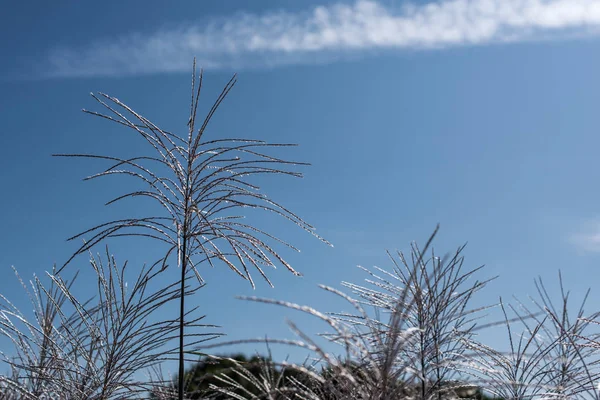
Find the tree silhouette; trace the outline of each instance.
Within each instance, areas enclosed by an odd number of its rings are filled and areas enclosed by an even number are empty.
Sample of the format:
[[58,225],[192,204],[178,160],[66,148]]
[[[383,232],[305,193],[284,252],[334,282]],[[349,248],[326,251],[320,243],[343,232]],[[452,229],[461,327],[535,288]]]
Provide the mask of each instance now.
[[[283,390],[293,379],[306,385],[311,384],[304,374],[298,370],[291,368],[281,368],[276,366],[269,357],[255,355],[251,357],[239,353],[227,356],[204,356],[196,363],[186,370],[183,381],[187,399],[201,399],[208,398],[218,400],[231,399],[231,393],[246,396],[251,395],[259,397],[265,394],[265,387],[256,383],[269,380],[271,388]],[[179,377],[176,377],[168,388],[160,393],[153,393],[150,398],[164,400],[177,399]],[[277,394],[273,392],[273,398],[278,398]]]

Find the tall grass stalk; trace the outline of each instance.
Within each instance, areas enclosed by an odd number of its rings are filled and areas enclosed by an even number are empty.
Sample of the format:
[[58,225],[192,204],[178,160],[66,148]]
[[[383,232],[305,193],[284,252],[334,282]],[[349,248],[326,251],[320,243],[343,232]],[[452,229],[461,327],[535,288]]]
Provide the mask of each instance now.
[[[134,178],[145,188],[120,195],[111,200],[107,204],[134,198],[148,198],[159,205],[164,214],[114,220],[93,227],[69,239],[87,238],[85,242],[65,264],[107,238],[129,236],[143,237],[166,244],[167,248],[161,264],[166,269],[171,255],[175,253],[180,270],[179,375],[183,380],[184,370],[184,328],[186,275],[190,269],[201,283],[202,279],[197,267],[203,261],[211,265],[218,260],[255,286],[249,269],[253,268],[272,286],[263,268],[281,264],[294,274],[300,275],[272,246],[271,242],[296,250],[294,246],[244,221],[240,210],[261,210],[284,218],[327,243],[314,232],[314,228],[291,211],[267,197],[247,178],[266,175],[303,176],[288,168],[308,164],[281,159],[265,152],[270,149],[293,146],[289,144],[272,144],[259,140],[237,139],[204,139],[209,122],[236,82],[235,76],[227,83],[203,120],[196,120],[203,80],[202,70],[198,76],[194,59],[191,89],[191,104],[186,136],[181,136],[162,129],[116,98],[102,93],[91,96],[107,110],[107,114],[84,110],[88,113],[126,127],[138,135],[150,146],[152,154],[124,158],[92,154],[59,154],[58,156],[74,158],[103,159],[113,164],[109,168],[85,179],[122,175]],[[179,400],[184,397],[180,391]]]

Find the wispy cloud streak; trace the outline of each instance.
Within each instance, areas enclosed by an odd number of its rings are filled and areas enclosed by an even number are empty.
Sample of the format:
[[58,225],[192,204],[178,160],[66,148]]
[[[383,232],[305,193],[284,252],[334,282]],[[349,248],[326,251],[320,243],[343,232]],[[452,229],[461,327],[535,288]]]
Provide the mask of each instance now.
[[53,49],[48,56],[49,74],[57,76],[125,75],[183,71],[188,70],[191,56],[197,56],[204,68],[239,68],[328,61],[336,57],[363,54],[367,51],[381,49],[431,49],[455,46],[476,45],[554,37],[559,38],[569,35],[594,35],[600,32],[600,0],[441,0],[422,5],[407,4],[399,8],[391,8],[371,0],[359,0],[353,3],[319,6],[301,13],[281,11],[262,14],[237,14],[231,17],[217,18],[197,24],[187,23],[177,28],[165,29],[148,34],[133,33],[119,38],[93,43],[83,48]]
[[575,246],[577,250],[583,253],[600,253],[600,219],[596,218],[585,223],[578,232],[569,236],[569,242]]

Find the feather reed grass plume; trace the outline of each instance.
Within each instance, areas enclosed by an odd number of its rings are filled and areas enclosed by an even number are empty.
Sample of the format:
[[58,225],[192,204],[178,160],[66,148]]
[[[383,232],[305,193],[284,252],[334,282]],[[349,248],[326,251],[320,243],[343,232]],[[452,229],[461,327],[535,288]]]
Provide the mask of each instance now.
[[[449,259],[440,259],[431,251],[431,257],[427,257],[435,232],[421,251],[415,244],[411,250],[410,263],[400,252],[397,259],[393,257],[394,267],[392,271],[378,269],[377,273],[368,271],[367,285],[342,284],[353,292],[349,294],[327,286],[320,287],[347,302],[352,311],[339,313],[323,313],[313,308],[283,301],[250,297],[244,299],[288,308],[312,315],[328,325],[331,331],[319,335],[340,350],[333,353],[290,322],[291,329],[298,335],[298,340],[283,340],[269,339],[269,344],[285,344],[308,350],[314,354],[313,362],[307,365],[289,367],[304,373],[306,379],[295,379],[283,389],[276,387],[264,392],[262,398],[301,399],[376,399],[380,400],[403,399],[441,399],[456,398],[458,393],[471,391],[474,385],[452,378],[461,377],[460,368],[461,362],[470,348],[467,344],[472,340],[478,316],[486,307],[471,309],[468,305],[474,294],[485,286],[489,280],[479,281],[473,278],[480,268],[465,271],[463,267],[462,246]],[[221,344],[209,344],[201,349],[234,344],[239,342],[226,342]],[[246,341],[259,344],[264,338]]]
[[[480,281],[473,278],[480,268],[463,270],[462,246],[448,258],[440,259],[431,250],[431,257],[425,257],[429,243],[423,251],[413,244],[410,259],[398,252],[392,271],[380,268],[365,270],[370,275],[365,284],[359,285],[344,282],[343,286],[351,290],[351,295],[326,286],[320,288],[346,300],[352,310],[339,313],[324,313],[314,308],[278,300],[251,297],[243,299],[279,306],[309,314],[326,323],[332,329],[320,335],[331,343],[322,345],[291,322],[290,326],[297,336],[296,340],[269,339],[269,343],[293,346],[307,350],[314,355],[309,364],[285,366],[304,374],[302,379],[296,376],[284,386],[255,385],[255,391],[262,391],[262,398],[333,400],[368,399],[387,400],[404,399],[423,400],[467,398],[525,400],[576,399],[599,399],[600,363],[600,333],[592,328],[599,326],[599,312],[585,313],[589,292],[583,293],[583,299],[575,308],[559,272],[558,302],[539,277],[535,282],[537,296],[531,296],[528,304],[515,299],[515,306],[501,301],[495,306],[501,311],[502,320],[481,323],[482,313],[491,307],[470,307],[473,296],[491,280]],[[480,331],[495,326],[504,328],[510,349],[502,351],[484,344],[476,337]],[[203,350],[240,343],[236,341],[202,346]],[[224,382],[228,384],[221,392],[226,393],[239,387],[232,382]],[[260,343],[265,339],[253,339],[243,343]],[[253,399],[257,397],[236,395],[238,399]],[[337,351],[331,349],[330,344],[339,346]]]
[[537,296],[531,296],[529,306],[515,297],[516,305],[506,304],[500,298],[500,305],[504,319],[502,324],[506,330],[509,348],[506,352],[475,342],[467,344],[473,349],[473,356],[465,366],[465,372],[470,371],[493,395],[507,399],[600,399],[600,392],[596,389],[600,376],[598,353],[592,344],[600,337],[598,333],[590,331],[594,326],[600,313],[596,312],[586,315],[584,309],[588,299],[589,289],[584,295],[580,304],[573,309],[569,292],[565,290],[562,277],[559,271],[559,301],[555,302],[540,277],[535,282]]
[[181,272],[180,327],[180,377],[184,370],[184,330],[185,298],[183,289],[188,271],[193,271],[198,280],[202,279],[197,267],[204,262],[213,265],[215,261],[220,261],[253,286],[252,268],[272,286],[264,268],[282,265],[296,275],[300,274],[273,248],[273,243],[297,250],[294,246],[243,220],[248,210],[259,210],[280,216],[327,243],[315,233],[314,228],[291,211],[267,197],[248,178],[257,176],[274,175],[302,176],[288,168],[307,164],[286,160],[266,153],[270,150],[294,145],[288,144],[272,144],[259,140],[237,139],[204,139],[209,122],[236,82],[235,75],[226,85],[202,122],[196,120],[203,80],[202,70],[198,77],[194,59],[191,89],[191,101],[187,135],[178,135],[162,129],[116,98],[103,93],[91,95],[107,112],[84,111],[130,129],[148,144],[151,154],[124,158],[93,154],[57,154],[61,157],[99,159],[112,163],[108,168],[85,179],[93,179],[117,175],[129,176],[145,188],[119,195],[106,204],[110,204],[132,198],[148,198],[157,204],[163,212],[156,215],[115,220],[97,225],[69,239],[85,238],[85,242],[61,268],[65,267],[77,255],[87,251],[100,242],[110,237],[137,236],[151,239],[167,246],[162,262],[163,269],[167,267],[170,257],[174,254]]
[[[10,376],[0,376],[3,387],[0,398],[7,399],[111,399],[140,398],[150,387],[140,373],[169,359],[176,358],[177,348],[173,342],[178,338],[179,319],[152,320],[149,316],[179,299],[179,280],[174,280],[170,285],[165,271],[160,268],[160,262],[149,268],[144,267],[132,277],[125,264],[120,267],[107,250],[105,262],[99,257],[91,257],[90,262],[96,278],[96,296],[86,301],[79,301],[75,291],[77,274],[72,280],[65,280],[55,271],[48,275],[50,285],[44,285],[41,279],[35,276],[29,287],[17,276],[29,296],[34,309],[34,316],[31,320],[6,298],[0,295],[0,333],[12,341],[15,351],[13,356],[3,355],[12,372]],[[193,340],[197,345],[220,335],[213,333],[195,333]],[[186,323],[187,328],[210,327],[200,324],[203,317],[190,318]],[[187,295],[195,292],[198,288],[185,287]]]

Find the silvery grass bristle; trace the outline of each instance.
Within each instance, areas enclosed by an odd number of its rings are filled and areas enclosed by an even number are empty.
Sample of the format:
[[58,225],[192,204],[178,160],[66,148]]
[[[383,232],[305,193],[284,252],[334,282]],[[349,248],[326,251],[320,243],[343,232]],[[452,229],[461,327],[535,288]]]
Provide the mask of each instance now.
[[[19,398],[32,399],[54,398],[63,399],[91,399],[138,398],[152,387],[149,383],[139,378],[139,373],[168,359],[176,358],[176,347],[171,343],[178,338],[179,321],[165,319],[153,321],[148,317],[179,299],[179,280],[170,283],[159,261],[150,267],[143,267],[133,276],[128,276],[126,263],[120,267],[106,249],[106,260],[90,255],[90,263],[96,279],[96,296],[86,301],[80,301],[73,292],[77,276],[70,280],[65,280],[55,270],[48,274],[49,285],[44,285],[38,276],[31,283],[31,289],[19,278],[34,307],[34,319],[31,321],[3,296],[0,308],[0,333],[13,341],[15,355],[4,359],[13,372],[12,376],[2,376],[0,380]],[[217,337],[214,332],[195,333],[193,339],[196,344]],[[202,316],[186,320],[186,326],[193,329],[212,327],[200,323]],[[195,292],[198,288],[187,286],[187,295]],[[126,276],[133,278],[127,285]]]
[[[475,341],[468,342],[473,356],[463,366],[464,372],[474,377],[485,386],[490,393],[501,398],[512,399],[599,399],[600,395],[596,387],[600,376],[598,355],[593,346],[587,347],[600,337],[598,333],[589,331],[600,314],[596,312],[586,315],[584,310],[589,294],[589,289],[585,294],[573,318],[570,313],[572,308],[569,301],[569,292],[565,291],[562,276],[559,271],[559,286],[560,294],[558,306],[553,300],[541,278],[536,279],[535,284],[537,293],[536,297],[530,296],[531,307],[515,298],[516,305],[507,304],[500,299],[500,305],[504,319],[503,324],[506,330],[509,346],[509,352],[503,352]],[[511,312],[515,317],[508,317]]]
[[[584,314],[587,294],[572,318],[570,314],[569,293],[564,290],[561,274],[559,278],[561,296],[557,307],[540,279],[536,280],[537,298],[531,298],[533,308],[517,301],[517,306],[507,305],[502,300],[497,304],[504,316],[503,321],[479,323],[487,307],[469,308],[470,301],[490,280],[477,281],[473,277],[481,268],[463,271],[462,247],[448,258],[440,259],[431,251],[431,257],[425,258],[427,244],[424,251],[413,245],[410,263],[400,252],[391,272],[380,267],[369,273],[368,285],[343,284],[353,296],[323,285],[324,290],[341,297],[351,305],[352,312],[324,313],[313,308],[283,301],[251,297],[245,299],[284,307],[313,315],[328,324],[333,331],[320,335],[342,347],[336,354],[329,353],[294,324],[289,324],[300,340],[279,340],[269,339],[269,343],[295,346],[314,352],[316,361],[309,370],[326,379],[310,379],[296,385],[293,394],[288,391],[285,398],[338,399],[445,399],[477,395],[483,390],[504,399],[597,399],[599,334],[588,329],[597,322],[598,313]],[[505,325],[510,345],[510,352],[500,352],[476,340],[475,332],[497,325]],[[278,393],[276,389],[271,389],[265,396]],[[258,343],[265,339],[254,339],[246,342]],[[320,372],[314,369],[314,365],[324,367]],[[509,317],[509,310],[515,313],[516,317]]]
[[188,270],[193,271],[200,283],[202,279],[197,265],[205,262],[212,266],[218,260],[255,287],[250,269],[256,270],[268,284],[273,286],[263,268],[280,264],[296,275],[300,275],[274,248],[273,243],[298,251],[293,245],[243,220],[248,210],[258,210],[277,215],[291,222],[326,243],[331,244],[316,234],[314,228],[293,212],[266,196],[249,178],[267,175],[284,175],[301,178],[301,173],[289,169],[308,164],[283,159],[266,152],[294,144],[274,144],[263,141],[237,138],[205,139],[209,122],[237,81],[235,75],[230,79],[202,121],[196,121],[203,79],[203,71],[198,75],[194,58],[192,75],[190,111],[186,135],[179,135],[162,129],[115,97],[102,93],[91,95],[107,112],[83,111],[128,128],[148,144],[150,153],[126,158],[93,154],[57,154],[61,157],[99,159],[112,163],[107,169],[85,179],[89,180],[116,175],[124,175],[132,178],[142,185],[143,189],[121,194],[106,203],[111,204],[125,199],[140,198],[150,199],[160,207],[162,214],[115,220],[95,226],[68,239],[84,238],[85,242],[62,267],[59,272],[77,256],[108,238],[130,236],[144,237],[166,245],[162,265],[165,269],[173,253],[181,272],[179,374],[184,375],[184,330],[185,298],[183,289]]
[[[345,300],[351,308],[351,312],[323,313],[313,308],[283,301],[251,297],[243,299],[285,307],[311,315],[326,323],[333,330],[319,335],[340,348],[338,355],[329,352],[290,321],[290,326],[299,340],[268,340],[272,344],[286,344],[309,350],[315,354],[316,365],[322,367],[319,377],[325,372],[326,379],[309,379],[310,383],[297,384],[291,398],[340,399],[444,399],[473,390],[473,385],[458,381],[450,386],[452,376],[460,376],[459,365],[469,347],[465,342],[471,341],[476,327],[477,315],[488,307],[472,309],[467,307],[474,293],[482,289],[489,280],[469,281],[480,268],[463,271],[462,246],[449,259],[439,259],[431,249],[431,257],[427,257],[435,232],[421,251],[415,244],[411,251],[411,263],[407,262],[402,253],[398,253],[399,262],[395,258],[392,271],[378,269],[381,276],[369,271],[368,286],[343,283],[351,291],[351,295],[327,286],[320,286],[326,291]],[[202,350],[219,346],[240,343],[236,341],[204,346]],[[259,343],[265,339],[252,339],[247,343]],[[316,372],[313,364],[310,371]]]

